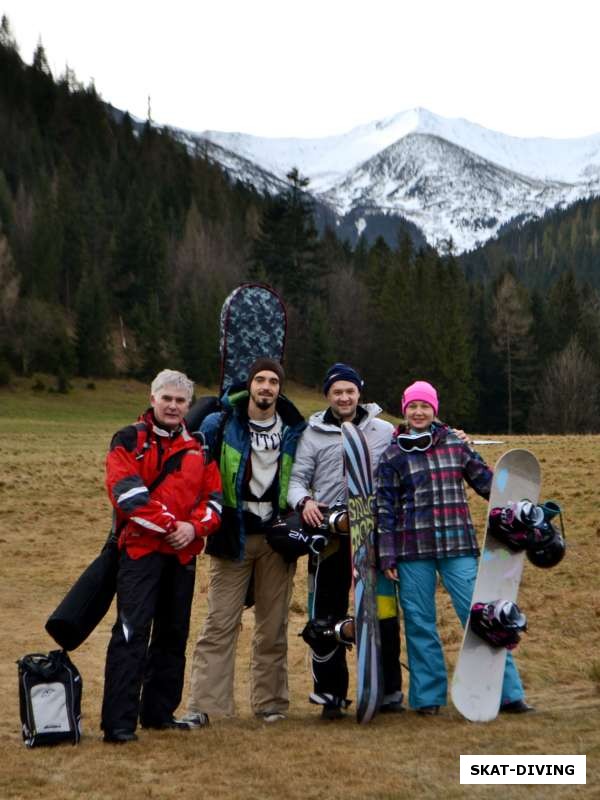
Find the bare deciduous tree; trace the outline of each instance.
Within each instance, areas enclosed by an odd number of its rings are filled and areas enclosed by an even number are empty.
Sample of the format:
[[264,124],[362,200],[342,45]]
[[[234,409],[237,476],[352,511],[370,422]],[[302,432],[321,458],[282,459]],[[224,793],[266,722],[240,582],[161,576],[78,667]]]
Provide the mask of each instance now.
[[599,428],[598,419],[598,400],[600,396],[600,388],[599,377],[592,361],[584,352],[574,336],[564,349],[550,360],[543,378],[536,391],[536,398],[532,407],[530,425],[532,431],[553,434],[576,434],[596,432]]

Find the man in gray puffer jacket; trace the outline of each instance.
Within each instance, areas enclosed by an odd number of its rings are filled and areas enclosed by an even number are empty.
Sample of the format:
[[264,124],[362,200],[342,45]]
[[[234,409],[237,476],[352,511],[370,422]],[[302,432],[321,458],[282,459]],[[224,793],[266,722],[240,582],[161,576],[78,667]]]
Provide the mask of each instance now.
[[[368,442],[374,475],[380,457],[391,441],[393,424],[378,418],[381,408],[375,403],[359,404],[363,381],[355,368],[337,362],[327,372],[322,388],[330,407],[312,415],[298,445],[289,484],[288,502],[291,507],[300,511],[305,524],[316,527],[323,521],[322,509],[346,502],[346,488],[343,469],[341,422],[351,421],[363,431]],[[335,538],[327,549],[317,556],[312,556],[309,565],[309,614],[311,619],[326,620],[333,624],[347,617],[351,575],[351,559],[349,536]],[[323,719],[336,719],[344,716],[343,708],[347,707],[348,674],[345,645],[335,641],[311,642],[314,691],[310,696],[311,702],[321,705]],[[381,711],[402,711],[399,628],[393,584],[380,573],[378,585],[378,608],[382,638],[382,652],[384,672],[384,700]]]

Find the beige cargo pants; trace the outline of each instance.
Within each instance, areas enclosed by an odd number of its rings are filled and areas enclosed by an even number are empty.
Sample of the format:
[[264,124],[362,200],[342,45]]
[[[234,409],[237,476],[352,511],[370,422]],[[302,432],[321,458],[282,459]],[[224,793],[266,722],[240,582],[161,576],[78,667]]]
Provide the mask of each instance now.
[[203,712],[214,718],[235,715],[234,684],[236,648],[246,593],[254,570],[254,606],[255,622],[251,658],[251,707],[255,714],[267,711],[285,712],[289,706],[287,664],[287,625],[295,565],[286,564],[281,555],[273,551],[262,534],[247,535],[244,561],[234,561],[210,556],[207,616],[193,654],[190,694],[187,713]]

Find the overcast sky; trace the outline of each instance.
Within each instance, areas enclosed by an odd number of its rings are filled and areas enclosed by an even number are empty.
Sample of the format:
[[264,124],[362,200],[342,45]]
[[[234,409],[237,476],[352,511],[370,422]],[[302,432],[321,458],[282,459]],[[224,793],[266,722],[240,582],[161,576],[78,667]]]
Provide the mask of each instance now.
[[357,125],[419,106],[446,117],[463,117],[492,129],[519,136],[575,137],[600,132],[599,48],[600,5],[591,0],[318,0],[102,0],[0,0],[0,11],[9,17],[23,60],[29,63],[40,36],[55,76],[61,75],[67,63],[85,85],[92,79],[103,99],[146,119],[149,95],[154,121],[197,131],[208,129],[238,131],[266,136],[310,137],[342,133]]

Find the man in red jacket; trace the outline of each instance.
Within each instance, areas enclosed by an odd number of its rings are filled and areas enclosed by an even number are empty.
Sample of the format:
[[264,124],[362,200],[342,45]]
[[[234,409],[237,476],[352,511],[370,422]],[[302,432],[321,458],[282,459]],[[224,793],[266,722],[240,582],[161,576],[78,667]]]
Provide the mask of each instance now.
[[158,729],[188,729],[187,725],[175,721],[173,714],[180,702],[184,678],[185,656],[195,576],[195,557],[204,548],[204,538],[219,527],[221,515],[221,480],[216,462],[207,462],[206,452],[201,443],[188,432],[183,420],[193,396],[193,384],[183,373],[163,369],[151,385],[151,408],[142,415],[137,423],[121,429],[113,437],[106,463],[106,486],[115,511],[115,526],[119,534],[120,559],[117,588],[117,616],[107,653],[102,721],[105,742],[126,743],[137,739],[135,731],[139,717],[142,727]]

